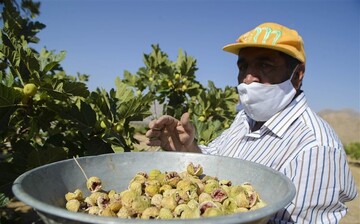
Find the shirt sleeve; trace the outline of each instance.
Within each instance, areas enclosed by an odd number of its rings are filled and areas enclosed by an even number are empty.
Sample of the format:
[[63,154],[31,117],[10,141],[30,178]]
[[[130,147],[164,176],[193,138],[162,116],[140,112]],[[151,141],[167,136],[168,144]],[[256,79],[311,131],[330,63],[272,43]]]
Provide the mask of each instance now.
[[296,187],[297,193],[293,201],[284,209],[280,211],[271,219],[270,223],[339,223],[340,219],[347,213],[347,209],[345,202],[352,200],[357,196],[357,192],[355,183],[346,159],[346,156],[343,150],[326,147],[314,147],[305,151],[300,154],[287,165],[284,170],[284,174],[292,180]]

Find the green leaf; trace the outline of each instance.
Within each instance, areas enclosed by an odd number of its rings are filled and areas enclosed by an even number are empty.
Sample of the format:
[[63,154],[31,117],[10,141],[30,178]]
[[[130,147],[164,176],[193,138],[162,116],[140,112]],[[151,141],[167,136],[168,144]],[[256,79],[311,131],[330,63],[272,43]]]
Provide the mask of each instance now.
[[63,85],[63,91],[66,93],[70,94],[74,96],[80,96],[85,98],[89,96],[89,92],[87,86],[86,87],[85,83],[77,82],[64,82]]
[[3,76],[1,73],[0,76],[0,83],[4,84],[5,86],[10,87],[14,85],[14,75],[13,77],[12,73],[8,73],[10,74],[5,74],[4,73],[4,77],[1,76]]
[[[124,149],[124,151],[130,151],[129,147],[126,142],[126,141],[123,136],[116,132],[111,129],[109,129],[104,133],[103,140],[112,145],[111,146],[113,149],[113,145],[120,147]],[[115,149],[118,149],[116,146]]]
[[132,75],[129,71],[125,71],[123,75],[124,77],[123,82],[131,86],[138,86],[136,85],[141,84],[140,79],[138,76],[134,75]]
[[21,99],[21,97],[18,92],[18,91],[10,87],[8,87],[0,83],[0,133],[3,133],[8,128],[9,120],[12,115],[16,110],[18,108],[16,104],[16,100],[18,103]]
[[7,196],[3,193],[0,193],[0,208],[6,206],[9,202],[10,201],[8,197],[5,197]]
[[70,119],[76,122],[75,124],[78,128],[80,132],[81,132],[85,135],[87,135],[95,125],[96,119],[96,114],[89,104],[86,103],[82,101],[80,103],[80,108],[76,107],[78,106],[73,105],[70,111],[69,118]]
[[15,90],[0,83],[0,108],[11,107],[13,108],[16,97],[16,92]]
[[128,121],[133,120],[143,120],[143,119],[151,114],[149,110],[150,108],[150,104],[153,100],[152,95],[150,94],[143,95],[145,96],[129,99],[126,103],[118,101],[117,105],[118,109],[117,110],[117,115],[119,119],[120,120],[124,119],[128,119]]
[[[104,90],[97,89],[96,92],[91,92],[89,99],[94,105],[101,113],[103,115],[108,118],[113,118],[112,117],[112,112],[110,108],[111,107],[109,98],[109,94]],[[109,119],[111,120],[113,119]]]
[[47,164],[65,159],[67,158],[67,154],[64,148],[50,145],[46,145],[46,147],[42,149],[38,150],[34,150],[29,153],[28,159],[27,161],[28,167],[32,168]]
[[122,152],[126,152],[125,151],[124,147],[117,145],[111,145],[112,150],[116,153]]
[[37,79],[41,78],[38,76],[40,69],[40,65],[35,55],[31,49],[27,47],[27,48],[20,49],[21,59],[26,66],[27,70],[32,74],[36,74],[37,73],[36,77],[32,77]]
[[49,71],[59,64],[58,62],[51,62],[49,63],[44,67],[43,72],[45,73]]
[[44,74],[60,66],[60,62],[63,61],[66,55],[66,51],[62,51],[58,54],[56,55],[55,56],[53,52],[47,51],[45,50],[47,49],[42,49],[41,53],[40,54],[40,59],[42,66],[43,69],[42,70]]
[[13,159],[12,161],[15,166],[16,164],[15,168],[11,169],[12,172],[20,174],[21,173],[29,169],[28,162],[28,156],[35,148],[31,145],[30,141],[29,141],[24,138],[22,138],[12,142],[11,146],[14,153],[13,154]]
[[[1,178],[0,179],[0,186],[3,186],[9,184],[11,185],[16,178],[24,172],[27,170],[25,168],[23,169],[22,165],[14,162],[12,163],[3,161],[1,162],[0,163],[0,174]],[[26,162],[23,164],[26,165]]]
[[93,137],[89,139],[84,141],[84,146],[85,150],[86,150],[84,155],[86,156],[103,154],[108,153],[112,153],[113,151],[111,147],[105,142],[101,139],[96,137]]
[[80,112],[82,115],[85,122],[83,122],[89,126],[94,126],[94,125],[96,121],[96,115],[94,111],[90,105],[82,101],[81,102]]
[[129,86],[122,82],[120,78],[118,76],[115,81],[116,87],[116,98],[117,98],[122,102],[126,102],[130,100],[134,97],[133,90],[129,88]]
[[40,9],[40,2],[34,2],[31,0],[22,0],[21,3],[21,5],[22,9],[31,13],[31,17],[33,18],[40,14],[39,7]]
[[11,116],[15,111],[15,108],[11,108],[7,107],[8,108],[0,108],[0,134],[1,134],[7,130],[8,128],[9,121]]

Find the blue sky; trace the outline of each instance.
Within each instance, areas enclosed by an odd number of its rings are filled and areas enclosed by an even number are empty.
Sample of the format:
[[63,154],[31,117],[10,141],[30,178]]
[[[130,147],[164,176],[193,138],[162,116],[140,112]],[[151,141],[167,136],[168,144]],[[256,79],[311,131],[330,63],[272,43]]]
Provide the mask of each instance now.
[[38,34],[41,40],[38,46],[58,52],[64,50],[68,53],[62,64],[68,74],[74,75],[78,72],[90,75],[89,87],[91,91],[98,87],[108,89],[115,88],[115,77],[122,77],[125,69],[134,73],[143,65],[143,53],[151,53],[151,44],[159,44],[162,51],[168,54],[171,60],[176,60],[179,48],[196,59],[198,70],[196,74],[197,79],[207,87],[207,80],[212,80],[217,87],[237,86],[237,78],[236,56],[222,50],[223,46],[236,40],[239,35],[264,22],[277,22],[297,30],[304,39],[307,62],[303,88],[308,99],[308,104],[317,112],[326,109],[352,109],[360,113],[360,0],[320,0],[306,1],[294,0],[290,1],[282,0],[269,1],[261,0],[160,0],[42,0],[40,9],[41,15],[37,19],[48,26]]

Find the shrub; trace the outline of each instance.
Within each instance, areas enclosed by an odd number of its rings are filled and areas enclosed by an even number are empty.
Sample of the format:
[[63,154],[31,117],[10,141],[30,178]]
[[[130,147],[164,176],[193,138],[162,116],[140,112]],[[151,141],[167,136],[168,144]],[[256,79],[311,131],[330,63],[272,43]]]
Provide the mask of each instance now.
[[360,159],[360,142],[354,142],[350,143],[344,146],[346,152],[349,157],[356,159]]
[[114,152],[127,152],[136,150],[134,145],[138,143],[134,136],[137,132],[145,133],[142,128],[131,125],[134,121],[141,121],[151,115],[150,107],[156,100],[164,106],[164,114],[180,117],[184,112],[189,111],[193,122],[198,131],[196,137],[200,143],[206,143],[217,137],[222,130],[226,128],[234,117],[237,98],[234,88],[225,87],[225,89],[217,88],[210,80],[208,88],[203,87],[196,79],[196,60],[180,50],[176,62],[169,60],[167,54],[161,51],[159,45],[152,45],[152,52],[144,55],[144,67],[140,68],[135,75],[125,71],[123,81],[119,77],[115,81],[115,88],[108,91],[98,88],[90,93],[86,84],[89,78],[87,74],[68,75],[60,65],[66,54],[62,51],[58,53],[44,49],[38,52],[29,46],[38,43],[37,33],[46,26],[34,20],[39,13],[40,3],[34,3],[30,0],[23,0],[21,6],[11,0],[0,0],[0,4],[4,5],[1,19],[3,23],[0,36],[0,177],[0,207],[8,202],[8,195],[1,192],[4,185],[9,187],[16,178],[25,171],[49,163],[70,158]]

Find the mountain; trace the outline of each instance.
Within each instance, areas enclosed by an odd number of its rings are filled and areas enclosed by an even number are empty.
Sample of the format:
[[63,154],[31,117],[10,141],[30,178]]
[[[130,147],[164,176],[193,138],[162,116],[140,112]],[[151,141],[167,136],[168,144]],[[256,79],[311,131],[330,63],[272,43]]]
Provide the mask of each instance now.
[[333,128],[336,132],[344,145],[345,145],[351,142],[360,142],[360,113],[349,109],[345,109],[343,110],[324,110],[319,112],[318,115],[328,122]]

